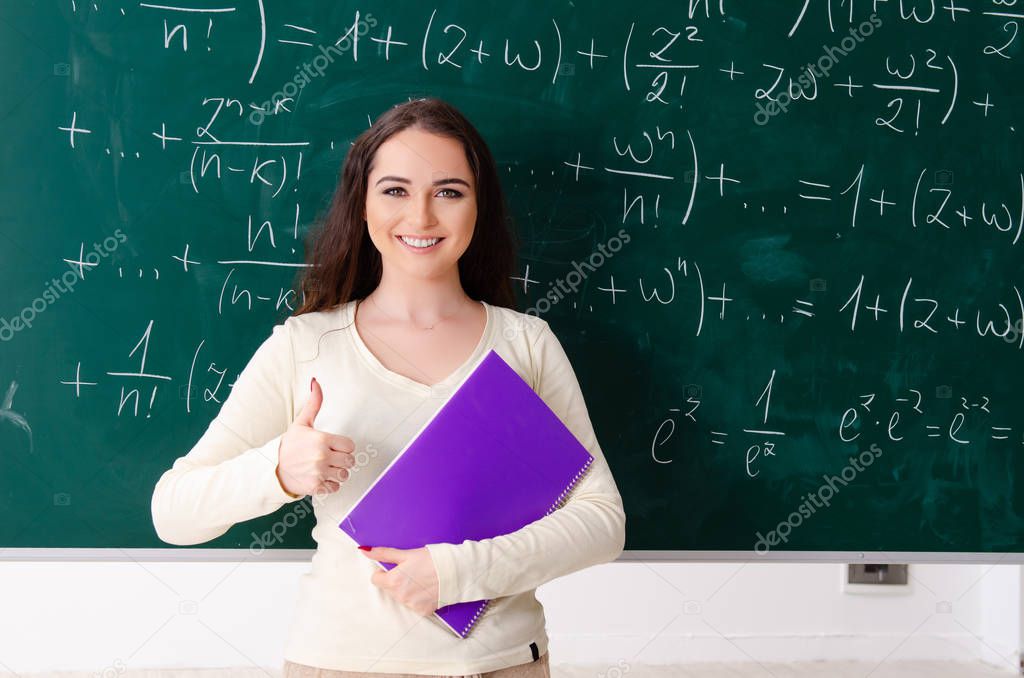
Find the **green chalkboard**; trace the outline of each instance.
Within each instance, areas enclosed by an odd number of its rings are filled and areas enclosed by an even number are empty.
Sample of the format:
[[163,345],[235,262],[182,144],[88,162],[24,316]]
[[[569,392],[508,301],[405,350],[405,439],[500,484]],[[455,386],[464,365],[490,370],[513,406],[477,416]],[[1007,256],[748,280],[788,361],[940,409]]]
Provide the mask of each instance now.
[[[736,0],[629,3],[447,3],[244,0],[21,2],[0,7],[0,178],[0,510],[0,548],[161,548],[151,523],[149,498],[159,475],[198,440],[256,346],[299,304],[294,289],[306,233],[326,209],[349,143],[388,106],[411,97],[435,95],[454,103],[478,126],[497,158],[522,245],[516,284],[521,310],[534,309],[554,327],[575,366],[600,441],[624,496],[630,551],[1024,553],[1024,394],[1020,388],[1024,350],[1024,181],[1021,13],[1003,3],[975,2],[957,12],[930,0],[872,3]],[[237,526],[206,547],[245,548],[278,518],[272,515]],[[275,548],[311,549],[308,530],[294,529]]]

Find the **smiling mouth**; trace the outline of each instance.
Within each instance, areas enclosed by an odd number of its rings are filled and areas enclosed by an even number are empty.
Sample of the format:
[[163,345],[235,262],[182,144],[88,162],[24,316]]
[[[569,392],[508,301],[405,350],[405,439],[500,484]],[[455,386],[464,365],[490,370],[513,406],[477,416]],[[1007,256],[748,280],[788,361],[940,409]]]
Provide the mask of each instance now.
[[[400,235],[395,237],[408,249],[415,251],[429,251],[437,247],[444,239],[443,237],[425,238],[410,238],[408,242],[403,236]],[[433,244],[425,244],[431,241],[434,241]]]

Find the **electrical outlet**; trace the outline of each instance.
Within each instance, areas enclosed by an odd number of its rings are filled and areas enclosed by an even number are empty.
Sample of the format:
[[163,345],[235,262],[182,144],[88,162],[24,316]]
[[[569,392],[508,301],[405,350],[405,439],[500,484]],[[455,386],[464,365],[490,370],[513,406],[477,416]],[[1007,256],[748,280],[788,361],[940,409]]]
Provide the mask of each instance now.
[[857,563],[843,566],[842,571],[843,575],[841,589],[843,593],[886,594],[906,594],[911,592],[908,564],[883,564]]

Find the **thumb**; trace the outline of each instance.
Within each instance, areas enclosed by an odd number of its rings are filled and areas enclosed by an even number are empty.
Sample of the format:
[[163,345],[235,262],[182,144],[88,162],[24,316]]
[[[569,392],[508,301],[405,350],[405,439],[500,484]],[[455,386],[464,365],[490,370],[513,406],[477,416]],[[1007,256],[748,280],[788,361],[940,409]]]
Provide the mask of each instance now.
[[314,377],[311,382],[311,393],[295,420],[295,423],[309,427],[313,427],[314,420],[322,405],[323,397],[321,387]]

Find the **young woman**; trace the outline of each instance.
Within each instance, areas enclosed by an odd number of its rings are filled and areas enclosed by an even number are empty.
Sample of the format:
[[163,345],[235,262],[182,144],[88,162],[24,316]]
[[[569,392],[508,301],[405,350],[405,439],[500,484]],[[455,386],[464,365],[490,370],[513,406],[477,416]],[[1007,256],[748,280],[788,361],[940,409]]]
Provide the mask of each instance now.
[[[232,526],[312,495],[317,547],[309,572],[304,575],[285,651],[284,677],[335,678],[428,675],[524,678],[549,677],[545,616],[534,589],[553,578],[617,558],[624,546],[625,517],[619,492],[595,436],[580,388],[567,356],[545,320],[514,310],[515,251],[494,159],[476,129],[454,107],[434,98],[395,105],[355,140],[347,156],[338,188],[321,229],[313,233],[302,306],[267,338],[238,377],[220,411],[195,447],[162,475],[153,492],[152,515],[158,537],[171,544],[198,544],[221,536]],[[441,406],[476,363],[492,348],[527,381],[596,459],[561,508],[518,531],[492,539],[401,550],[386,544],[356,545],[337,525],[353,503]],[[465,640],[458,637],[432,614],[439,606],[488,598],[493,600]],[[274,541],[260,537],[253,545],[260,550]],[[397,563],[389,572],[373,561]]]

